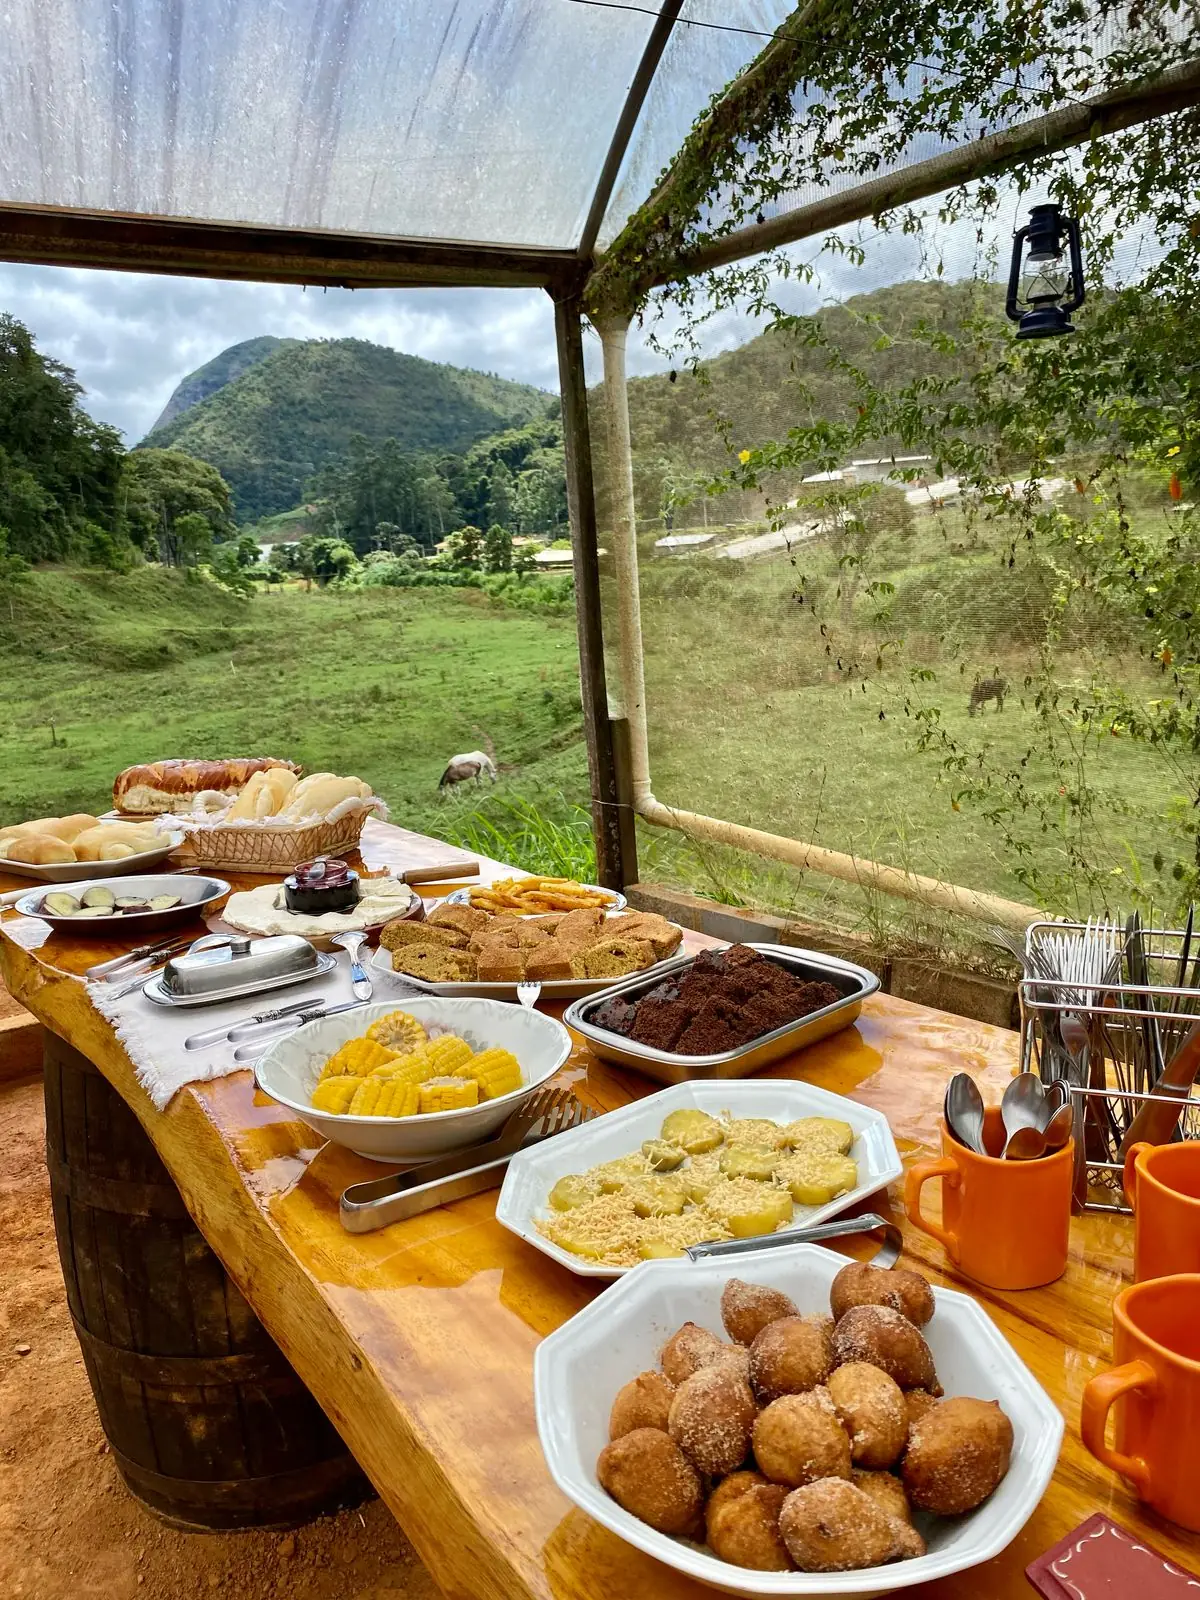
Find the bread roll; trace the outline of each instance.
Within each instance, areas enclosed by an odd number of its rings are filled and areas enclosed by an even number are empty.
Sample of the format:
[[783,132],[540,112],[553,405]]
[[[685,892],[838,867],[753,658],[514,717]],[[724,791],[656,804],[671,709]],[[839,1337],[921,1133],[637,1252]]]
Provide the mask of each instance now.
[[314,779],[297,784],[281,814],[282,821],[299,822],[314,816],[324,817],[343,801],[353,798],[368,799],[372,794],[370,787],[356,777],[343,778],[332,775],[316,775]]
[[37,819],[10,825],[0,831],[0,838],[7,838],[23,836],[34,834],[43,834],[55,832],[57,826],[63,819],[52,817],[41,819]]
[[43,824],[38,831],[44,833],[52,833],[70,844],[81,833],[99,826],[99,819],[91,814],[81,813],[71,815]]
[[52,834],[29,834],[18,837],[8,850],[6,859],[37,865],[74,863],[77,859],[74,847]]
[[118,841],[113,841],[102,844],[99,848],[98,860],[105,861],[126,858],[136,853],[132,845]]
[[100,824],[77,835],[73,842],[77,859],[83,862],[92,862],[105,859],[117,859],[103,854],[105,847],[117,843],[129,846],[127,854],[136,854],[152,848],[161,839],[152,825],[115,821]]
[[281,811],[285,802],[297,785],[296,775],[283,767],[258,772],[252,776],[224,818],[229,822],[260,819],[274,816]]

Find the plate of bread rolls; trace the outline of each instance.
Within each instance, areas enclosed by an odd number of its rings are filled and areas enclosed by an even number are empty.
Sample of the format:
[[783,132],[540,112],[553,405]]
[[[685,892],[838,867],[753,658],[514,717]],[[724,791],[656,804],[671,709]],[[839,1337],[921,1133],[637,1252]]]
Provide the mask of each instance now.
[[0,871],[47,882],[65,882],[80,878],[80,865],[86,866],[89,879],[142,872],[162,862],[183,841],[181,832],[163,832],[153,822],[105,821],[85,812],[66,816],[36,819],[0,829]]

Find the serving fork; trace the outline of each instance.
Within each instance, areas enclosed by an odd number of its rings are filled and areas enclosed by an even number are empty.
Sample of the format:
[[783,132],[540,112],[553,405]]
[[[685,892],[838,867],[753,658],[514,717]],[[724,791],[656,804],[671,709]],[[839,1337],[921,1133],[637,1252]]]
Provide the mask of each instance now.
[[497,1136],[479,1145],[387,1177],[349,1186],[342,1194],[339,1208],[342,1225],[350,1232],[368,1232],[439,1205],[499,1186],[510,1158],[520,1150],[584,1124],[598,1115],[565,1088],[539,1089],[510,1116]]

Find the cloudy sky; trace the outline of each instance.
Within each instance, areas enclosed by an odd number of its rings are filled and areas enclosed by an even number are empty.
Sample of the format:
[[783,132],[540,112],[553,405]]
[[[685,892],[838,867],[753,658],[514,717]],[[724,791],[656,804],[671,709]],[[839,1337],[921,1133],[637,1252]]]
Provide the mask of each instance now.
[[[356,336],[430,359],[490,371],[554,391],[558,388],[552,312],[548,296],[537,290],[323,290],[0,263],[0,307],[28,325],[41,350],[73,368],[85,390],[85,404],[95,417],[119,427],[129,445],[139,441],[153,424],[179,380],[228,346],[263,333],[300,338]],[[895,239],[862,270],[834,260],[826,268],[821,286],[790,291],[796,310],[915,274],[919,267],[910,241]],[[757,330],[748,319],[726,314],[705,329],[706,349],[711,353],[744,341]],[[630,372],[660,370],[664,363],[635,334],[630,340]],[[595,379],[600,373],[598,340],[590,339],[589,367]]]

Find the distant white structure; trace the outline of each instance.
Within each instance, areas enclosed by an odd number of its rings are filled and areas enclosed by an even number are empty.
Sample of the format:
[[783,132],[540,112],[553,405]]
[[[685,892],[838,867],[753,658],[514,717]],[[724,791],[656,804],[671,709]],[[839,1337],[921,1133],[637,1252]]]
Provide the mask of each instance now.
[[903,482],[902,474],[906,471],[918,470],[933,459],[928,455],[907,456],[854,460],[843,468],[817,473],[806,477],[801,481],[806,485],[814,485],[834,483],[868,483],[896,479]]
[[[573,562],[573,554],[571,550],[542,549],[533,557],[537,566],[544,569],[560,569],[572,567]],[[606,553],[602,551],[598,554]]]
[[655,553],[670,556],[686,555],[713,543],[715,535],[709,531],[700,533],[671,535],[656,540],[654,547]]

